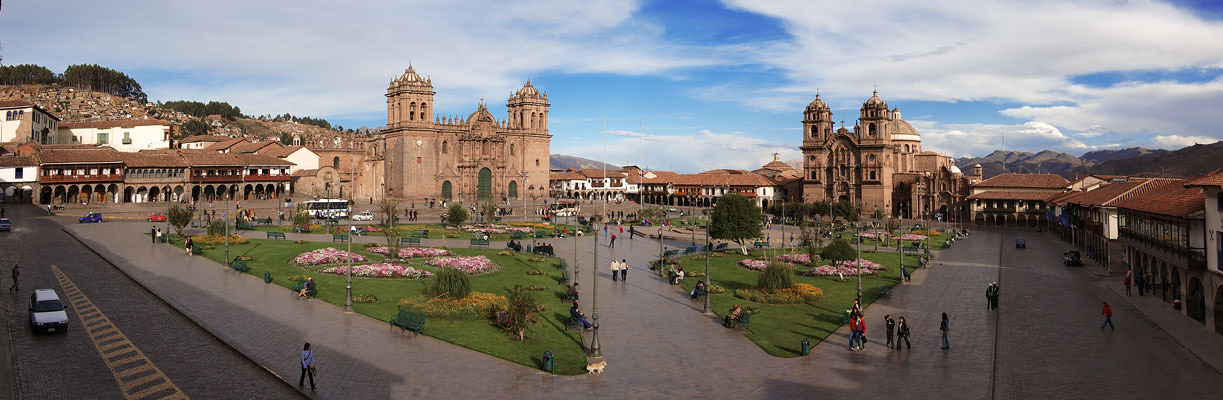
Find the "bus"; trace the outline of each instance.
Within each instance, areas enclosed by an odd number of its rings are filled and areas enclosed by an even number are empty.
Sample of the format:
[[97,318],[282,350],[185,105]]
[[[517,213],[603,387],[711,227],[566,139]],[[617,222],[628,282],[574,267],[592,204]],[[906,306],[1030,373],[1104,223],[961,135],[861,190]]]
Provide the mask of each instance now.
[[351,211],[348,200],[338,199],[322,199],[318,200],[306,201],[301,204],[302,209],[306,211],[312,218],[347,218]]

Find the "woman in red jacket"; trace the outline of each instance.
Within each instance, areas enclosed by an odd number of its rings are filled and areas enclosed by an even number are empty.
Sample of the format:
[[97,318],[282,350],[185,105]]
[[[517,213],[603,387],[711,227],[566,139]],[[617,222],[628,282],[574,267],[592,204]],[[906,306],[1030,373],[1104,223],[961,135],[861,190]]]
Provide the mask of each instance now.
[[1104,316],[1104,320],[1102,324],[1098,328],[1103,329],[1105,325],[1109,326],[1111,330],[1115,330],[1115,327],[1111,321],[1112,311],[1110,307],[1107,302],[1103,302],[1102,316]]

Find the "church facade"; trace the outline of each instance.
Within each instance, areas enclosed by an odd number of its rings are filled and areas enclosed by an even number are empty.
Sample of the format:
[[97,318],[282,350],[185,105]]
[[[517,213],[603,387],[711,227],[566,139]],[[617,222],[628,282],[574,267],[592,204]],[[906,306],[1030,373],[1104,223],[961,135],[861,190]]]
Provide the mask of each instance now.
[[821,201],[847,201],[857,206],[868,216],[878,210],[888,216],[904,218],[936,218],[953,219],[965,216],[964,198],[968,195],[972,177],[966,178],[947,156],[921,150],[921,136],[913,126],[902,119],[898,108],[889,109],[887,103],[876,92],[862,105],[852,130],[845,128],[843,119],[837,129],[830,107],[818,96],[805,108],[802,122],[803,140],[800,149],[803,155],[803,200],[808,202]]
[[[532,86],[530,82],[508,96],[507,116],[499,120],[491,114],[482,101],[475,111],[466,116],[438,116],[434,114],[434,92],[431,79],[422,77],[410,66],[403,74],[390,82],[387,91],[387,125],[384,133],[370,140],[365,149],[367,162],[361,174],[368,180],[371,191],[383,190],[387,196],[404,199],[436,199],[459,200],[471,204],[485,197],[497,201],[547,195],[549,183],[550,151],[550,136],[548,132],[548,96]],[[370,197],[381,198],[384,193],[370,193]]]

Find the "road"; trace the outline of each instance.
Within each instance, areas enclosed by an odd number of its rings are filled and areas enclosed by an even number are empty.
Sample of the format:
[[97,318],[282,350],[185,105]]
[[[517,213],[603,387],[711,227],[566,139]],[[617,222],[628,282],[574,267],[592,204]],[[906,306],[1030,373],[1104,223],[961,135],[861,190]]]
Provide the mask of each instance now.
[[[2,271],[3,334],[11,341],[9,357],[0,360],[15,366],[16,395],[20,398],[81,398],[102,399],[187,397],[217,399],[295,398],[298,393],[203,330],[64,232],[61,225],[51,217],[38,207],[6,205],[6,214],[14,223],[13,232],[0,233],[0,265]],[[37,288],[54,288],[69,307],[69,331],[63,334],[34,335],[29,327],[26,310],[30,293]],[[10,270],[15,263],[21,263],[20,292],[7,292],[11,283]],[[82,322],[82,315],[91,323],[87,330]],[[136,241],[132,246],[152,244]],[[63,272],[58,280],[54,268]],[[75,294],[70,299],[65,288]]]

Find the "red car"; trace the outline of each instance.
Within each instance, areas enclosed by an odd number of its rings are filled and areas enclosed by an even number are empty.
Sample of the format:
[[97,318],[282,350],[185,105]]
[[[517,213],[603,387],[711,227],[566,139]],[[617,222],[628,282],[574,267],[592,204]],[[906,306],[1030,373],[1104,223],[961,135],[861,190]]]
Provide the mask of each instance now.
[[167,217],[164,213],[158,212],[147,217],[148,222],[165,222],[167,221]]

